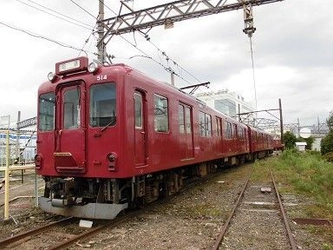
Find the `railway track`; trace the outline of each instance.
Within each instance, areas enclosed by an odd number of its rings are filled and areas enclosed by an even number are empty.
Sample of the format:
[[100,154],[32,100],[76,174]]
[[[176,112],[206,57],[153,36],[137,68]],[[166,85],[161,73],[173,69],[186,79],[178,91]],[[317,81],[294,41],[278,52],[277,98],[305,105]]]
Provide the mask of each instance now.
[[48,224],[40,227],[36,228],[30,230],[19,234],[0,241],[0,248],[2,249],[6,248],[11,249],[20,244],[30,240],[32,237],[41,234],[58,226],[63,225],[67,223],[73,223],[75,219],[71,217],[67,218],[65,218]]
[[[253,185],[250,184],[250,176],[248,177],[228,218],[224,224],[212,249],[258,249],[263,247],[266,249],[290,249],[294,250],[298,249],[291,231],[284,207],[282,203],[272,171],[270,173],[271,182],[267,183],[263,186]],[[274,235],[275,242],[272,242],[272,235]],[[271,235],[266,238],[267,234]]]
[[[79,219],[70,217],[54,222],[48,224],[0,241],[0,249],[35,249],[34,246],[38,245],[38,249],[61,249],[73,245],[81,240],[83,241],[107,228],[111,229],[128,220],[145,212],[146,208],[133,211],[110,221],[100,220],[95,220],[92,228],[83,228],[78,225]],[[147,209],[151,209],[148,206]]]

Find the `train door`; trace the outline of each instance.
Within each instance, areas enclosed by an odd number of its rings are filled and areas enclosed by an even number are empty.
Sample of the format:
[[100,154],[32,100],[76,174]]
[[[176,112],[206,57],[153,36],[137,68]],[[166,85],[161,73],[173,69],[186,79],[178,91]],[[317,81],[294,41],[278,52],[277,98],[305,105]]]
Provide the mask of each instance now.
[[147,164],[147,148],[146,141],[147,143],[146,124],[146,114],[147,116],[146,107],[146,100],[145,95],[144,93],[139,91],[135,91],[134,96],[134,113],[135,111],[134,118],[135,118],[134,123],[135,131],[134,140],[134,151],[135,165],[138,166],[143,166]]
[[181,150],[180,148],[181,159],[192,159],[194,156],[193,133],[192,120],[192,108],[189,106],[185,104],[181,103],[179,103],[179,139]]
[[56,111],[57,122],[56,123],[56,149],[54,153],[55,161],[55,167],[58,172],[80,173],[85,172],[86,155],[85,150],[85,107],[84,103],[85,97],[84,84],[81,82],[76,82],[75,84],[62,86],[58,89],[57,96],[58,101]]

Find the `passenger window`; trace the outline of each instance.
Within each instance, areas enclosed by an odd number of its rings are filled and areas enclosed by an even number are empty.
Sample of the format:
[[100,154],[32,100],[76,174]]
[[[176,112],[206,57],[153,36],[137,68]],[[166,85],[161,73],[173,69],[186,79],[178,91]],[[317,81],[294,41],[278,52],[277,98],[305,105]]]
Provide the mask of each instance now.
[[225,125],[224,127],[225,129],[224,134],[224,138],[227,139],[231,139],[233,134],[232,127],[231,123],[227,121],[225,121]]
[[135,116],[135,127],[138,128],[142,128],[143,114],[142,110],[143,110],[142,96],[138,93],[136,93],[134,94]]
[[187,134],[191,134],[192,132],[192,128],[191,113],[192,113],[191,111],[191,107],[187,106],[185,108],[185,124],[186,132]]
[[168,99],[165,97],[159,95],[155,95],[154,98],[154,123],[155,131],[158,132],[168,132],[169,130],[168,110]]
[[179,105],[179,132],[182,134],[186,133],[185,132],[185,127],[184,112],[184,107],[183,105]]
[[222,132],[221,127],[222,123],[221,121],[222,119],[218,117],[216,117],[216,132],[217,136],[220,136],[218,137],[222,136]]
[[205,113],[200,111],[199,114],[199,123],[200,135],[204,137],[210,137],[212,133],[211,134],[212,128],[211,116]]

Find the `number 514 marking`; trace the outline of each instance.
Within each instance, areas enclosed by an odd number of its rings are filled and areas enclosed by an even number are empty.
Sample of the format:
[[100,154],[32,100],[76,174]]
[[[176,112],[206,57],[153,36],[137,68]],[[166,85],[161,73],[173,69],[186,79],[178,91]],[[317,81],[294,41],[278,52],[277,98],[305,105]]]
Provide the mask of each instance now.
[[105,74],[103,75],[97,75],[97,81],[107,80],[107,75]]

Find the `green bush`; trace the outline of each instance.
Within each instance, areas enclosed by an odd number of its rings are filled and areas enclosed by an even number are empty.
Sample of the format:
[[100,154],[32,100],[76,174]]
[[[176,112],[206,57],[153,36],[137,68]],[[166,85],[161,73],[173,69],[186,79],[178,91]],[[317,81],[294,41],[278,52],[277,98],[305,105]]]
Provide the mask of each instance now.
[[325,155],[326,153],[333,152],[333,131],[329,131],[331,132],[321,140],[321,151],[322,155]]
[[333,162],[333,152],[329,152],[323,155],[323,159],[324,159],[329,162]]

